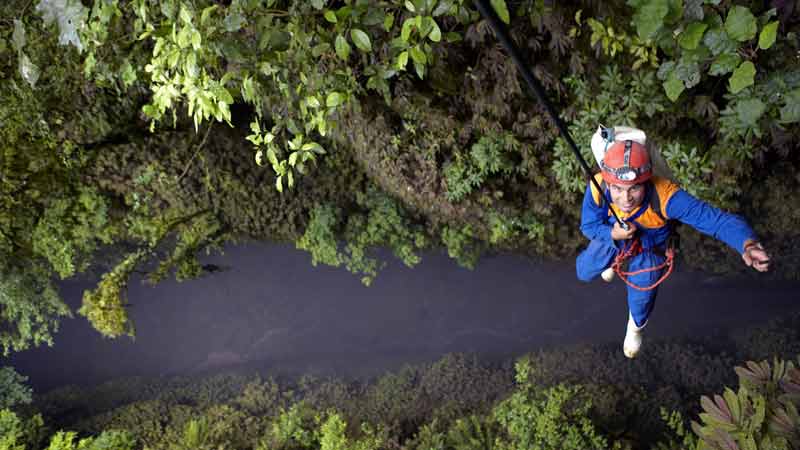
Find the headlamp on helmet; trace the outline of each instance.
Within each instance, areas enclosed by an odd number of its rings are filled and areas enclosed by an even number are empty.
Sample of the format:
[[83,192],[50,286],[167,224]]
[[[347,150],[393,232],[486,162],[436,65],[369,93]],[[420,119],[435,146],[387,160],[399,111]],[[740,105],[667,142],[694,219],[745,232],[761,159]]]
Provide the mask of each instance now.
[[623,141],[616,141],[606,153],[600,164],[602,171],[604,180],[610,184],[635,184],[643,182],[650,178],[652,174],[652,169],[648,153],[644,146],[631,140]]

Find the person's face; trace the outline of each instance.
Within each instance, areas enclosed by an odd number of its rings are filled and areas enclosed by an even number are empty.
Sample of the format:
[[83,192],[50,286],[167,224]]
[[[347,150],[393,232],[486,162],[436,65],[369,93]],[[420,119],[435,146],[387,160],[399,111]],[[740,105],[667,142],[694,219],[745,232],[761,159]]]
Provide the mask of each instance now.
[[615,184],[611,184],[609,188],[613,203],[622,211],[629,214],[632,211],[642,203],[645,195],[645,188],[643,184],[637,184],[628,186]]

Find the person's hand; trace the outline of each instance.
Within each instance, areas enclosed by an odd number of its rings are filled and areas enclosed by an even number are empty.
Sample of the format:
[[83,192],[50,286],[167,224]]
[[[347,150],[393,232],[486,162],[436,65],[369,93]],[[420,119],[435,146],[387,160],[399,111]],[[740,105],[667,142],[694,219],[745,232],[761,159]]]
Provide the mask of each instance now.
[[766,272],[768,269],[770,260],[769,256],[760,243],[752,241],[745,244],[745,249],[742,255],[742,257],[746,265],[755,269],[761,272]]
[[623,229],[619,224],[620,223],[615,221],[611,232],[611,236],[613,240],[626,240],[632,238],[636,230],[636,227],[634,223],[627,223],[628,227],[628,230]]

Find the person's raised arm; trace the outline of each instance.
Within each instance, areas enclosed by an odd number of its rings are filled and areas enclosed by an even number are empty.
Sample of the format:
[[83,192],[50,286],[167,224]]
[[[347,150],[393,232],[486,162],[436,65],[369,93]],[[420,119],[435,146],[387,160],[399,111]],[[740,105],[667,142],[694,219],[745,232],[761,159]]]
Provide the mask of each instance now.
[[678,188],[668,201],[665,210],[667,217],[687,224],[701,232],[722,241],[739,253],[747,265],[762,272],[768,270],[769,264],[769,256],[760,244],[753,230],[741,216],[718,209]]

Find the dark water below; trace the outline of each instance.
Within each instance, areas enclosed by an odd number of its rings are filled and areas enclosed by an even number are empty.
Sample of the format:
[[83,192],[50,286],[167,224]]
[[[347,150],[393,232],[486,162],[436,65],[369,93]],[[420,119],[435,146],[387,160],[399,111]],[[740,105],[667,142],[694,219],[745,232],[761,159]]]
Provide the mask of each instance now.
[[[311,265],[309,255],[288,246],[247,245],[204,260],[231,268],[204,278],[183,283],[167,282],[154,287],[131,282],[129,296],[137,338],[104,339],[80,316],[64,321],[53,348],[39,348],[17,354],[0,364],[13,364],[39,392],[67,384],[90,385],[122,376],[158,376],[242,366],[285,372],[370,376],[410,363],[434,360],[449,352],[475,352],[491,359],[516,355],[540,348],[591,342],[620,342],[620,353],[627,315],[624,284],[617,280],[611,286],[600,281],[588,284],[577,281],[572,264],[536,263],[522,257],[506,255],[483,258],[474,272],[459,267],[445,255],[429,254],[412,270],[392,258],[370,288],[362,285],[357,277],[341,269]],[[709,335],[717,329],[762,323],[800,309],[799,282],[774,282],[763,276],[718,277],[678,270],[660,290],[659,301],[644,338]],[[82,291],[93,286],[85,282],[64,282],[61,291],[71,305],[79,305]]]

